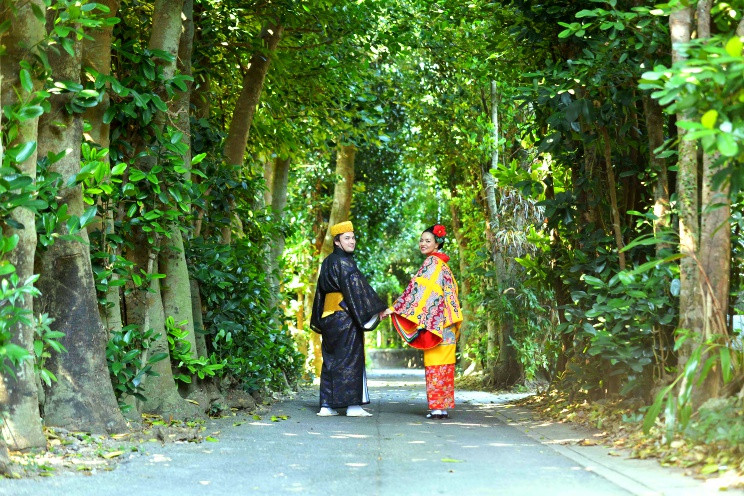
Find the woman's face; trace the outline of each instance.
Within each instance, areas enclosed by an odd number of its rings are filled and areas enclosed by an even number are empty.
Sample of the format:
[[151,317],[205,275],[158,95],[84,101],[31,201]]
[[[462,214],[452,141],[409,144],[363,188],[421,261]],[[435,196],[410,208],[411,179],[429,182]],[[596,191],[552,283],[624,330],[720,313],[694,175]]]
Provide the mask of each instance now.
[[423,255],[427,256],[437,250],[437,244],[433,234],[429,232],[423,232],[420,238],[419,242],[419,246],[420,250]]

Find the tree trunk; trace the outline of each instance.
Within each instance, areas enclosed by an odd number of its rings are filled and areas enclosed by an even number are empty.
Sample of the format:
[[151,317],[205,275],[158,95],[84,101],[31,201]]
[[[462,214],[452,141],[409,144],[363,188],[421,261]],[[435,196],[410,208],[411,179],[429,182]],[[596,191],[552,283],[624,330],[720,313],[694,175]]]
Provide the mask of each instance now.
[[697,30],[696,37],[699,39],[706,39],[711,37],[711,14],[712,0],[698,0],[696,15],[697,19]]
[[[224,154],[228,165],[242,165],[252,122],[255,114],[264,82],[271,62],[271,58],[282,36],[283,26],[270,22],[262,31],[260,37],[263,43],[262,50],[255,52],[251,58],[248,69],[244,78],[241,92],[236,102],[224,148]],[[229,244],[232,238],[231,225],[222,228],[222,243]],[[230,211],[234,208],[231,204]]]
[[[704,337],[709,338],[715,334],[722,335],[727,334],[727,316],[730,282],[731,241],[730,216],[730,182],[725,182],[717,187],[713,187],[713,177],[721,167],[714,167],[718,155],[705,154],[702,189],[701,238],[706,241],[701,243],[699,249],[699,259],[702,266],[702,273],[705,279],[702,285],[704,317]],[[707,388],[710,397],[716,397],[715,392]]]
[[[199,356],[208,357],[210,354],[206,339],[202,311],[202,305],[198,281],[190,278],[191,292],[192,312],[194,320],[194,327],[196,342],[197,352]],[[216,404],[224,406],[228,404],[218,388],[216,378],[206,378],[202,381],[198,381],[207,397],[210,405]]]
[[10,462],[9,456],[8,449],[4,440],[2,436],[0,436],[0,476],[4,477],[11,475]]
[[264,194],[264,201],[265,205],[272,205],[273,191],[272,192],[273,185],[274,170],[276,163],[276,159],[272,160],[268,159],[264,161],[264,181],[265,185]]
[[619,263],[620,270],[625,270],[626,265],[625,254],[623,251],[624,245],[621,223],[620,213],[618,208],[617,195],[617,188],[614,171],[612,163],[611,150],[611,145],[608,132],[606,127],[602,127],[601,131],[603,139],[603,145],[605,162],[607,173],[608,185],[613,223],[613,230],[618,251]]
[[[107,336],[99,314],[94,278],[91,263],[87,230],[83,229],[76,233],[83,241],[58,240],[41,254],[39,261],[40,275],[38,286],[42,294],[36,313],[47,312],[54,320],[53,328],[66,334],[60,341],[67,348],[67,353],[53,353],[46,366],[58,379],[47,391],[44,403],[45,424],[76,430],[111,432],[126,429],[126,424],[120,411],[110,382],[105,352]],[[68,149],[67,155],[49,166],[49,171],[60,174],[62,186],[57,194],[60,204],[66,204],[68,213],[80,218],[84,210],[81,186],[67,186],[80,170],[80,145],[82,141],[82,117],[67,112],[66,107],[73,95],[63,93],[50,96],[51,111],[40,118],[38,151],[41,156]],[[61,50],[59,55],[50,58],[54,78],[58,80],[80,82],[82,45],[78,42],[74,46],[74,57]],[[62,223],[58,228],[59,234],[67,234],[67,223]],[[47,16],[50,24],[55,20]]]
[[[496,195],[496,180],[486,167],[482,167],[482,180],[489,221],[486,226],[486,238],[489,242],[491,257],[496,270],[495,284],[493,278],[489,278],[486,284],[487,292],[500,297],[500,281],[503,276],[501,272],[503,268],[499,245],[496,239],[496,234],[500,227],[500,223]],[[501,352],[498,348],[500,328],[496,324],[495,317],[486,314],[487,343],[487,357],[485,366],[492,382],[496,380],[497,351]],[[494,169],[498,168],[498,130],[499,126],[498,115],[498,95],[496,81],[491,81],[491,118],[493,129],[493,134],[492,138],[494,143],[492,153],[490,167]]]
[[[185,80],[186,90],[177,93],[174,104],[169,110],[175,115],[174,122],[176,127],[183,135],[182,141],[187,147],[184,158],[184,166],[188,171],[184,178],[187,182],[191,180],[191,138],[190,115],[191,97],[193,82]],[[193,0],[184,0],[182,16],[182,31],[179,44],[177,66],[180,73],[184,75],[192,76],[192,60],[194,36]]]
[[[720,185],[714,186],[714,177],[722,165],[716,163],[720,158],[719,154],[705,151],[703,155],[703,165],[701,187],[700,239],[698,250],[702,295],[702,339],[706,340],[727,334],[727,315],[730,286],[731,242],[730,213],[730,182],[726,181]],[[700,406],[706,399],[717,397],[723,385],[721,372],[717,366],[710,371],[702,385],[694,390],[694,403]],[[697,14],[698,19],[697,28],[698,38],[710,38],[712,0],[702,0],[698,3]]]
[[[127,324],[137,324],[144,331],[152,328],[158,337],[147,351],[147,357],[163,352],[169,355],[163,298],[158,278],[149,282],[149,288],[133,288],[130,283],[128,293],[125,297]],[[169,358],[153,364],[153,370],[159,375],[146,377],[143,382],[146,401],[138,401],[138,411],[170,415],[177,418],[199,415],[200,411],[193,405],[183,400],[178,393]],[[155,0],[149,44],[150,49],[166,51],[174,56],[171,61],[160,61],[165,78],[170,78],[175,74],[182,30],[183,1]],[[162,242],[162,253],[164,268],[172,272],[165,278],[170,288],[179,288],[175,291],[166,292],[169,312],[174,313],[174,321],[187,320],[192,325],[190,286],[187,272],[184,276],[185,261],[171,260],[171,256],[178,260],[184,253],[180,233],[175,233],[175,228],[171,225],[171,238],[175,238],[175,246]],[[141,228],[134,228],[129,240],[132,246],[126,253],[126,257],[135,264],[134,271],[152,275],[158,271],[158,255],[161,250],[161,239],[155,235],[150,241]],[[165,126],[166,120],[164,114],[155,116],[155,126]],[[151,163],[146,160],[140,162],[140,167],[147,170]],[[193,331],[190,336],[193,351],[197,350]],[[173,114],[176,108],[175,104],[169,107],[169,112]],[[178,122],[174,116],[171,121]]]
[[155,0],[152,19],[152,25],[149,42],[149,48],[160,50],[167,52],[173,56],[173,62],[162,62],[163,74],[166,79],[172,78],[175,73],[182,28],[182,16],[184,0]]
[[[701,308],[699,274],[696,259],[696,255],[699,242],[699,219],[697,146],[695,141],[684,140],[686,130],[678,125],[677,132],[679,142],[678,157],[677,191],[679,210],[680,253],[686,256],[680,260],[680,315],[678,328],[696,331],[701,330]],[[678,48],[678,44],[687,42],[691,39],[692,25],[692,9],[688,7],[673,12],[670,16],[670,30],[672,42],[672,58],[675,63],[684,57]],[[680,363],[684,363],[692,350],[693,342],[689,339],[680,350]],[[677,123],[690,119],[686,113],[677,114]]]
[[337,148],[336,166],[335,173],[341,178],[336,184],[334,190],[334,198],[326,232],[320,252],[320,259],[321,261],[333,251],[333,238],[330,233],[330,227],[338,223],[345,221],[349,219],[354,177],[354,163],[357,150],[354,145],[349,145],[339,144]]
[[[648,95],[644,95],[643,102],[648,139],[651,169],[656,172],[657,177],[654,187],[654,207],[653,211],[656,218],[654,222],[654,229],[655,235],[668,228],[670,211],[669,204],[670,199],[668,175],[666,160],[658,156],[655,150],[662,146],[664,142],[664,121],[662,109],[658,102]],[[666,244],[658,243],[656,247],[657,256],[661,257],[659,252],[670,247]]]
[[[4,412],[0,424],[0,437],[14,450],[46,446],[46,440],[43,434],[39,409],[39,400],[33,360],[25,360],[15,371],[15,377],[0,373],[0,403]],[[8,30],[1,39],[7,51],[0,57],[1,91],[2,106],[18,103],[18,97],[25,98],[29,95],[20,87],[19,72],[21,60],[32,61],[34,53],[26,47],[36,47],[45,36],[44,25],[33,13],[32,6],[44,12],[45,4],[43,0],[32,0],[19,7],[14,11],[6,6],[0,13],[0,22],[11,21]],[[19,235],[19,241],[16,247],[9,255],[8,259],[15,267],[20,281],[25,281],[34,274],[34,261],[37,239],[34,213],[28,209],[16,208],[11,213],[12,218],[25,227],[19,230],[4,224],[3,231],[6,236]],[[34,328],[29,325],[20,324],[11,329],[11,343],[26,349],[33,358]],[[38,118],[26,120],[19,124],[17,137],[8,147],[37,140]],[[20,173],[35,179],[37,155],[35,151],[22,163],[17,164]],[[32,296],[28,295],[17,304],[31,315],[34,309]]]
[[196,337],[196,345],[197,353],[201,356],[209,356],[209,351],[206,342],[204,324],[202,310],[202,305],[198,281],[194,279],[190,279],[191,293],[192,314],[194,320],[193,325]]
[[[153,279],[148,287],[135,288],[129,283],[125,294],[127,325],[139,325],[143,332],[152,328],[158,337],[143,355],[143,361],[160,352],[170,355],[165,326],[165,317],[162,303],[159,279]],[[146,401],[137,401],[138,410],[142,412],[169,415],[175,418],[182,418],[201,415],[200,409],[182,399],[177,390],[171,367],[170,359],[165,359],[154,363],[152,369],[158,375],[145,377],[142,382]],[[157,239],[153,246],[148,242],[145,234],[138,230],[132,238],[132,246],[125,254],[127,259],[136,264],[132,270],[150,275],[158,272],[157,253]]]
[[[680,253],[684,256],[680,261],[679,328],[694,332],[693,339],[686,340],[680,348],[678,354],[680,369],[686,366],[693,350],[703,338],[703,325],[704,305],[701,289],[701,274],[697,256],[700,242],[697,141],[683,139],[687,131],[678,124],[686,120],[695,120],[693,116],[688,111],[677,114],[677,132],[679,144],[678,149],[677,197],[679,216]],[[691,38],[692,28],[692,7],[687,7],[674,11],[670,16],[670,31],[672,43],[672,63],[683,60],[685,56],[679,49],[679,44],[688,42]],[[693,391],[693,403],[698,404],[698,391]],[[688,387],[684,379],[679,387],[683,389]]]
[[[89,68],[103,75],[110,75],[111,67],[111,46],[113,35],[113,26],[93,29],[85,29],[90,39],[83,39],[83,45],[82,66],[83,70],[82,77],[86,77]],[[110,147],[110,125],[103,122],[103,116],[110,105],[110,97],[108,91],[104,91],[101,100],[98,105],[86,109],[82,117],[90,123],[90,128],[87,133],[89,140],[99,145],[102,150]],[[107,304],[99,310],[109,337],[111,332],[121,329],[122,325],[120,286],[113,285],[108,288],[106,296]],[[114,215],[115,205],[100,205],[102,218],[99,226],[107,236],[115,232],[114,223]],[[107,6],[110,10],[104,17],[109,18],[116,16],[120,5],[120,0],[104,0],[99,3]],[[110,158],[108,154],[100,160],[109,164]],[[118,274],[112,274],[112,280],[119,280]],[[118,251],[110,255],[119,256]],[[111,86],[107,84],[106,90]]]
[[[191,346],[190,356],[195,359],[199,356],[194,327],[194,317],[192,307],[191,285],[185,253],[182,232],[176,223],[170,226],[170,237],[163,239],[162,249],[159,255],[159,266],[166,277],[161,288],[161,294],[165,316],[174,318],[176,324],[186,322],[181,328],[188,332],[186,339]],[[191,165],[190,95],[192,84],[189,82],[185,91],[178,93],[169,108],[174,124],[183,135],[182,142],[187,146],[183,157],[184,167],[188,172],[183,179],[189,182]],[[177,64],[181,74],[190,76],[192,71],[191,58],[193,50],[194,27],[193,22],[193,0],[184,0],[181,17],[182,28],[179,42]],[[197,381],[193,377],[191,382],[186,388],[186,394],[201,405],[206,410],[210,406],[206,396],[198,390]],[[172,41],[161,40],[171,46]],[[159,28],[153,24],[153,30]]]
[[182,235],[178,226],[172,226],[171,231],[171,238],[163,243],[158,262],[160,269],[166,276],[161,287],[161,295],[165,317],[172,316],[176,324],[187,322],[181,327],[189,332],[185,339],[191,344],[191,358],[197,358],[197,349],[194,331],[194,319],[192,309],[191,289],[188,271],[184,254],[184,247]]
[[[287,190],[289,169],[290,161],[289,157],[285,158],[277,157],[274,162],[271,184],[271,191],[270,198],[273,214],[277,222],[282,223],[284,216],[284,211],[287,201]],[[273,289],[273,297],[272,306],[277,304],[279,296],[280,287],[279,276],[279,261],[283,255],[285,244],[285,238],[283,229],[279,229],[272,240],[269,252],[269,268],[270,272],[269,279],[271,285]]]
[[[166,276],[161,287],[162,306],[165,318],[173,317],[175,324],[188,333],[185,338],[191,346],[190,355],[193,359],[200,356],[195,329],[195,320],[191,290],[192,286],[185,257],[185,252],[181,232],[178,226],[173,226],[171,230],[171,238],[164,243],[159,255],[159,263],[162,271]],[[183,394],[200,405],[205,412],[209,409],[210,402],[205,393],[199,388],[200,384],[196,377],[192,375],[192,382],[182,387]],[[164,351],[168,351],[167,345]]]
[[[498,345],[498,355],[493,363],[488,365],[488,372],[490,376],[490,382],[499,387],[510,387],[519,381],[522,376],[521,366],[517,359],[516,351],[510,341],[514,331],[514,323],[512,317],[505,311],[498,320],[488,319],[488,348],[492,353]],[[487,228],[487,236],[490,240],[491,254],[496,274],[496,283],[493,289],[495,298],[502,300],[510,297],[508,293],[512,271],[513,260],[507,260],[506,247],[501,246],[497,234],[501,227],[498,206],[496,198],[496,180],[490,172],[483,166],[482,175],[483,187],[487,205],[489,222]],[[499,101],[496,82],[492,80],[491,87],[491,117],[494,135],[493,136],[494,148],[491,159],[491,168],[498,168],[498,148],[499,136],[498,105]]]
[[248,70],[244,78],[241,92],[236,103],[224,149],[224,154],[229,165],[242,165],[248,138],[253,119],[260,97],[265,78],[268,72],[272,56],[282,36],[283,26],[275,24],[268,24],[262,31],[260,37],[263,41],[263,49],[253,54],[251,58]]

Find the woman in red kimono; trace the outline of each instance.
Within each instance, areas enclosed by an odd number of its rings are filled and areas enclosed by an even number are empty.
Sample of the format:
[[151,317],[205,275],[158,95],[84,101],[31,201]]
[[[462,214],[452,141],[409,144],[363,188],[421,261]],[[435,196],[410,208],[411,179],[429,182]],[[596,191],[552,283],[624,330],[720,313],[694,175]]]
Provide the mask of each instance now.
[[404,292],[388,311],[391,315],[394,328],[410,346],[424,351],[424,360],[427,396],[429,412],[425,418],[441,419],[448,418],[448,409],[454,409],[455,349],[461,323],[463,319],[459,301],[457,284],[448,265],[449,256],[439,251],[446,240],[446,231],[444,226],[437,224],[425,230],[421,235],[419,242],[419,249],[426,258],[417,273],[412,279]]

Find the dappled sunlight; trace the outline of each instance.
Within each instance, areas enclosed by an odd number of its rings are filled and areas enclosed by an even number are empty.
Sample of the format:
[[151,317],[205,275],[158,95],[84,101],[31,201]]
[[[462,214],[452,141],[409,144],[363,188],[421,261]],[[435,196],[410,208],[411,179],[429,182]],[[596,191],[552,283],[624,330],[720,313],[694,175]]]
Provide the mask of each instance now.
[[330,436],[331,438],[336,439],[364,439],[372,437],[368,435],[352,434],[348,434],[344,433],[342,434],[335,434]]

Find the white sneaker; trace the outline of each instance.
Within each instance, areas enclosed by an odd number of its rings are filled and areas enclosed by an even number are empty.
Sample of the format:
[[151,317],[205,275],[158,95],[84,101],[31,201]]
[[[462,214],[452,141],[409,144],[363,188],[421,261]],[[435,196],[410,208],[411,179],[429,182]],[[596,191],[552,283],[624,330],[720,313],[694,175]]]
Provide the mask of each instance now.
[[373,414],[365,410],[359,405],[352,405],[347,408],[346,416],[357,417],[368,417],[373,415]]
[[339,412],[332,408],[328,407],[321,407],[319,412],[316,414],[319,416],[338,416]]

